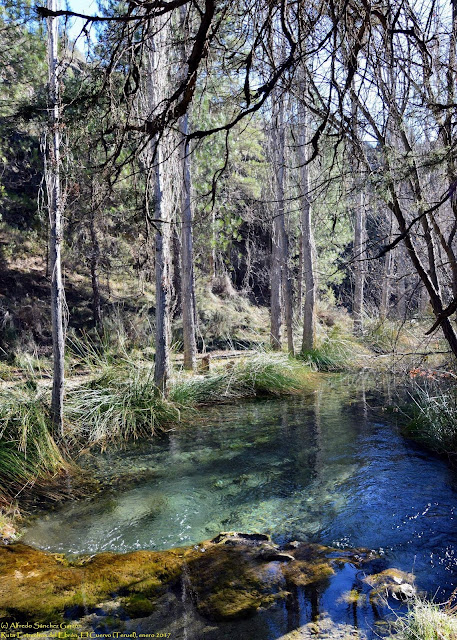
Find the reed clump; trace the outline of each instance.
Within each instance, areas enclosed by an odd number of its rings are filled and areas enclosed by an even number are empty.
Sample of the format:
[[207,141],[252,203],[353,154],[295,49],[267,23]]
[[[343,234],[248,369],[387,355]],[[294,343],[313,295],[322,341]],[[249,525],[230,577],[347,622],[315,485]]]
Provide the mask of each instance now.
[[162,395],[154,384],[152,367],[142,368],[133,363],[124,363],[123,365],[113,367],[94,379],[72,390],[68,395],[65,412],[68,421],[72,426],[72,436],[89,444],[99,443],[103,444],[111,440],[126,440],[153,435],[167,424],[180,420],[180,411],[176,406]]

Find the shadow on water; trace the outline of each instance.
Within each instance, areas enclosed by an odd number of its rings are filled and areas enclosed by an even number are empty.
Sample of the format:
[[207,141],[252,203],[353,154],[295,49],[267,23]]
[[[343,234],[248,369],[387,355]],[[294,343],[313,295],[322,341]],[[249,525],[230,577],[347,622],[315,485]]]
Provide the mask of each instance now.
[[[376,571],[392,567],[415,574],[418,588],[443,598],[456,588],[456,563],[457,533],[455,525],[456,492],[454,472],[443,462],[402,437],[392,415],[383,410],[391,401],[391,380],[326,376],[307,394],[285,400],[267,400],[203,409],[192,425],[180,428],[160,440],[137,443],[125,449],[89,457],[83,462],[99,479],[112,484],[112,490],[94,500],[76,502],[37,517],[27,530],[24,542],[44,549],[71,554],[92,553],[109,550],[123,552],[136,549],[164,549],[197,543],[226,530],[269,533],[278,545],[293,540],[310,541],[342,549],[364,547],[378,552]],[[387,610],[371,600],[360,569],[347,562],[325,581],[313,586],[287,586],[288,596],[279,603],[247,620],[212,624],[194,612],[192,586],[185,575],[180,593],[169,593],[153,615],[143,622],[126,621],[127,628],[148,632],[170,629],[171,638],[290,640],[303,637],[345,637],[358,629],[367,636],[380,633]]]

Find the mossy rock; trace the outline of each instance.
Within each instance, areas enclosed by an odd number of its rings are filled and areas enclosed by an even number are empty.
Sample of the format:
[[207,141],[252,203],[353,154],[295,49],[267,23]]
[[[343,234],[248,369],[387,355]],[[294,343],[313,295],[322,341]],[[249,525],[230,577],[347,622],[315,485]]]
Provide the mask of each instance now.
[[397,600],[405,601],[413,598],[418,594],[414,585],[415,578],[414,574],[405,572],[394,568],[390,568],[375,574],[366,576],[363,581],[371,587],[370,598],[370,602],[377,603],[384,600],[387,597],[392,597]]
[[4,620],[31,621],[45,623],[77,618],[98,608],[104,610],[107,602],[116,599],[126,616],[132,618],[146,617],[152,614],[159,598],[171,590],[181,590],[184,583],[198,612],[207,619],[218,621],[249,617],[257,611],[287,597],[289,589],[325,582],[343,562],[358,563],[369,557],[361,552],[344,552],[314,544],[296,543],[283,549],[272,543],[267,535],[259,534],[223,533],[213,540],[190,548],[161,551],[138,551],[122,554],[108,552],[70,562],[63,556],[42,551],[17,543],[0,548],[0,615]]
[[257,563],[253,551],[254,547],[244,545],[228,546],[224,543],[213,545],[203,548],[201,554],[190,561],[188,565],[189,578],[194,596],[196,607],[200,614],[209,619],[217,621],[227,619],[246,617],[255,613],[260,606],[270,604],[273,599],[260,567]]
[[223,588],[207,598],[197,606],[199,612],[205,617],[215,621],[219,621],[244,618],[248,617],[254,614],[264,602],[260,594],[255,591],[251,592],[245,589]]
[[158,596],[180,579],[182,564],[185,552],[181,550],[158,552],[139,551],[125,554],[105,553],[73,563],[68,562],[59,555],[47,553],[20,543],[0,548],[0,572],[2,576],[0,587],[0,615],[7,619],[45,622],[60,620],[66,613],[72,617],[78,616],[78,609],[88,610],[95,607],[100,602],[117,594],[126,595],[139,593],[145,598]]

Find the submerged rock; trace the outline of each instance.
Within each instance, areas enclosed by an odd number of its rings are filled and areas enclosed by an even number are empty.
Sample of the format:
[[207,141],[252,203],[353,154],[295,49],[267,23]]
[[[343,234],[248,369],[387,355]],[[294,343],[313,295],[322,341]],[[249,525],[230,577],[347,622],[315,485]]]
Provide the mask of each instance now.
[[414,582],[414,575],[411,573],[407,573],[394,568],[390,568],[375,574],[364,576],[363,581],[371,587],[370,600],[375,601],[386,597],[392,597],[397,600],[406,601],[413,598],[418,594]]
[[254,534],[235,532],[222,532],[210,541],[214,544],[233,544],[256,545],[263,543],[269,543],[276,548],[278,547],[271,542],[271,537],[266,534],[260,534],[254,533]]
[[18,535],[16,530],[11,523],[7,522],[3,522],[5,523],[0,524],[0,544],[8,544],[15,540]]
[[19,543],[0,548],[0,616],[2,620],[17,621],[54,622],[65,619],[79,619],[96,611],[105,611],[107,616],[114,616],[106,602],[116,602],[117,619],[140,619],[150,616],[161,603],[166,593],[185,594],[194,610],[206,620],[218,622],[245,618],[282,600],[286,600],[297,588],[312,585],[324,587],[328,578],[347,562],[358,566],[372,556],[364,550],[343,551],[315,544],[295,542],[282,549],[263,534],[247,534],[231,532],[220,534],[214,539],[193,547],[166,551],[137,551],[124,554],[103,553],[71,562],[63,556],[38,550]]

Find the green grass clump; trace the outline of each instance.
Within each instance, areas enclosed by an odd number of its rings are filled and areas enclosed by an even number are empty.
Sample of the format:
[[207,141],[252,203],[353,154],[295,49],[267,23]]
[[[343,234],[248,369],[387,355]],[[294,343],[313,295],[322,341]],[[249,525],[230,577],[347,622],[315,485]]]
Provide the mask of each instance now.
[[355,368],[359,368],[361,364],[360,360],[364,353],[362,346],[354,340],[342,338],[334,338],[328,337],[316,348],[300,354],[300,358],[306,363],[320,371],[341,371]]
[[12,500],[25,484],[31,485],[38,481],[56,473],[66,467],[64,457],[53,437],[49,413],[41,397],[32,392],[26,384],[20,390],[3,392],[0,404],[0,498],[4,501]]
[[457,617],[455,614],[455,608],[451,607],[448,603],[442,605],[420,599],[416,599],[410,607],[406,616],[397,619],[395,624],[396,634],[394,637],[400,640],[456,640],[457,636]]
[[304,388],[305,378],[310,372],[309,368],[283,354],[269,354],[265,353],[241,360],[235,363],[230,363],[223,368],[199,377],[184,377],[175,381],[170,390],[169,399],[180,406],[190,406],[240,398],[267,395],[273,395],[278,396],[296,393]]
[[89,443],[102,443],[109,440],[134,438],[153,434],[167,423],[179,420],[179,409],[163,397],[154,384],[152,370],[127,365],[112,368],[90,382],[74,389],[69,393],[66,405],[66,417],[73,426],[75,436]]
[[368,319],[365,323],[364,328],[363,343],[370,349],[376,353],[381,354],[386,354],[394,352],[398,349],[399,340],[404,337],[401,332],[402,326],[399,322],[394,322],[390,320],[372,319]]

